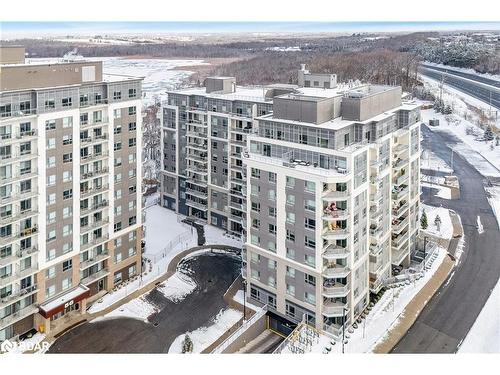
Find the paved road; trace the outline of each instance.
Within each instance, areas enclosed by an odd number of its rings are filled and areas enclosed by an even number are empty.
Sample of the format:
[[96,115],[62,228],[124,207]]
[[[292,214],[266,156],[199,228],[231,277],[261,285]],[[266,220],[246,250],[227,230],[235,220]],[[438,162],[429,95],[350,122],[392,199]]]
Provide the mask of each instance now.
[[122,318],[110,319],[87,323],[77,327],[60,337],[49,349],[49,353],[166,353],[174,339],[187,331],[193,331],[200,327],[209,325],[213,317],[223,308],[228,307],[223,300],[224,293],[239,274],[241,265],[236,258],[225,255],[204,254],[186,261],[187,268],[194,272],[191,276],[197,283],[197,289],[181,302],[176,304],[165,298],[162,293],[155,288],[144,297],[162,310],[158,313],[150,316],[147,323],[141,320],[129,318]]
[[[461,217],[464,228],[466,246],[459,263],[452,274],[426,306],[414,324],[400,342],[393,348],[393,353],[452,353],[456,351],[472,326],[499,279],[500,271],[500,235],[497,222],[485,195],[484,186],[485,180],[465,159],[455,153],[454,158],[455,173],[458,177],[461,185],[461,197],[456,200],[447,200],[431,196],[428,191],[423,197],[424,203],[454,209]],[[423,125],[424,149],[430,149],[449,164],[451,153],[450,146],[460,141],[451,134],[438,132],[433,133]],[[478,214],[486,231],[480,235],[476,229],[476,222]]]
[[[421,65],[418,70],[420,74],[429,77],[438,81],[441,81],[444,71],[444,79],[445,84],[487,103],[490,103],[490,99],[493,108],[500,109],[500,91],[498,90],[500,87],[500,82],[481,77],[473,74],[453,71],[440,68],[425,66]],[[483,85],[472,82],[474,81],[489,85],[497,88],[497,90],[488,88]],[[473,81],[465,80],[459,77],[466,78]]]

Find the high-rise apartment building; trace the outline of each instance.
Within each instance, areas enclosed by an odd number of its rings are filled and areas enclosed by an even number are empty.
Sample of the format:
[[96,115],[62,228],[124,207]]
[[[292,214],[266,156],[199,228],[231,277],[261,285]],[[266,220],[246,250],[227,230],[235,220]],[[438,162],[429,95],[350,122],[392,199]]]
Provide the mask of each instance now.
[[248,300],[266,304],[270,310],[292,321],[298,322],[304,318],[318,329],[336,335],[340,335],[343,325],[351,325],[369,304],[370,292],[377,293],[382,286],[384,279],[392,275],[392,266],[409,265],[411,251],[415,248],[418,234],[420,137],[420,108],[416,103],[402,102],[402,87],[374,85],[336,85],[336,77],[308,73],[302,69],[299,78],[309,87],[273,97],[273,113],[255,117],[253,133],[248,136],[243,158],[246,174],[247,200],[246,243],[243,255],[243,275],[246,279]]
[[33,328],[54,331],[64,325],[64,317],[79,314],[91,303],[120,283],[141,273],[142,206],[141,191],[141,94],[142,78],[103,74],[102,63],[97,61],[24,62],[24,47],[1,47],[0,52],[0,311],[0,341],[16,337]]

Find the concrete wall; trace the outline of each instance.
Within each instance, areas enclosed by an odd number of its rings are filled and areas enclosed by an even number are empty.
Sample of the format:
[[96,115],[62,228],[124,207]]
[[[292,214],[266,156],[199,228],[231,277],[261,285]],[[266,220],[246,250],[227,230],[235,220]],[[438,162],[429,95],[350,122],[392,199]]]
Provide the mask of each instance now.
[[21,46],[0,46],[0,64],[21,64],[25,62],[25,48]]
[[274,118],[318,124],[331,120],[334,116],[335,98],[328,98],[322,99],[314,98],[310,99],[289,97],[276,97],[273,101],[273,106]]
[[235,90],[236,81],[234,77],[208,77],[205,81],[206,92],[209,93],[213,92],[228,93],[234,92]]
[[[102,62],[98,61],[96,62],[63,63],[40,65],[8,66],[3,66],[0,70],[0,90],[13,90],[30,89],[46,87],[53,87],[67,85],[80,84],[83,82],[98,82],[102,81]],[[82,80],[82,67],[95,67],[94,80]]]
[[370,118],[378,115],[388,110],[392,109],[401,105],[401,99],[402,89],[398,85],[397,87],[388,87],[386,90],[369,94],[359,98],[352,98],[344,97],[342,100],[342,117],[347,120],[358,121],[364,121]]

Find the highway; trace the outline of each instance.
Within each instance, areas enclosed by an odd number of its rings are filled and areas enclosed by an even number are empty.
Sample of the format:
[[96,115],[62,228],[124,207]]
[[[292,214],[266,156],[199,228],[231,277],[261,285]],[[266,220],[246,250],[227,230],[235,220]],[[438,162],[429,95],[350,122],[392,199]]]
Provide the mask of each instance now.
[[[458,264],[448,279],[429,302],[413,325],[391,352],[396,353],[455,353],[473,325],[499,279],[500,271],[500,233],[496,219],[486,197],[484,186],[487,182],[483,176],[459,154],[455,153],[453,165],[461,186],[461,197],[456,200],[448,200],[435,197],[430,194],[429,189],[424,188],[422,198],[424,203],[453,209],[461,216],[466,246]],[[431,150],[450,165],[451,147],[460,141],[451,134],[443,132],[431,132],[426,126],[422,126],[423,148]],[[485,229],[484,233],[479,234],[475,226],[478,214]]]
[[500,81],[494,80],[470,73],[461,72],[439,67],[435,67],[421,64],[418,70],[420,74],[440,82],[444,76],[444,83],[449,86],[484,102],[491,105],[493,108],[500,109]]

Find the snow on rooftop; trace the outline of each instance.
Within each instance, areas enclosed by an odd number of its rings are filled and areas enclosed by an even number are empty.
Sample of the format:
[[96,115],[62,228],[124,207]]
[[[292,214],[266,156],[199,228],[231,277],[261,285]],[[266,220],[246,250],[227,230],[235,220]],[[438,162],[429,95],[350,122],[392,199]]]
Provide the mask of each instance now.
[[49,311],[59,306],[63,305],[67,302],[70,301],[86,292],[89,290],[86,286],[80,285],[72,289],[66,293],[53,299],[46,302],[40,305],[40,308],[45,311]]

